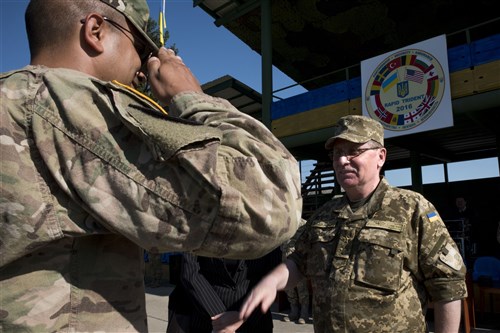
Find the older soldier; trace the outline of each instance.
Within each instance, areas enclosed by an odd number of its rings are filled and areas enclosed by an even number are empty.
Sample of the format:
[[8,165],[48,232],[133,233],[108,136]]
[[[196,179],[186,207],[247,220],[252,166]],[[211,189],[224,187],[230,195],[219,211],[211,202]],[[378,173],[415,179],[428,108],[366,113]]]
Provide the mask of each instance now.
[[306,225],[306,229],[297,241],[295,252],[257,285],[241,309],[240,315],[243,319],[258,305],[265,309],[273,302],[276,291],[293,286],[303,277],[310,278],[313,290],[313,311],[315,332],[356,332],[421,333],[426,332],[425,314],[428,302],[434,303],[435,333],[459,332],[461,310],[460,298],[466,298],[465,266],[457,248],[434,206],[421,195],[412,191],[391,187],[379,173],[386,159],[382,126],[377,122],[364,116],[346,116],[339,120],[333,137],[326,142],[326,148],[330,150],[336,178],[345,191],[343,195],[336,196],[313,215]]
[[[191,251],[199,255],[234,258],[261,257],[294,235],[301,213],[300,180],[297,162],[277,139],[259,122],[235,109],[229,102],[203,94],[198,82],[179,57],[169,50],[157,48],[145,32],[150,11],[145,0],[31,0],[26,11],[26,22],[31,54],[31,66],[0,75],[1,110],[0,272],[0,332],[94,332],[147,332],[147,319],[145,305],[143,248],[151,252]],[[153,101],[137,93],[132,87],[145,76],[139,71],[146,66],[154,95],[168,107],[168,113]],[[283,212],[294,212],[283,220]]]

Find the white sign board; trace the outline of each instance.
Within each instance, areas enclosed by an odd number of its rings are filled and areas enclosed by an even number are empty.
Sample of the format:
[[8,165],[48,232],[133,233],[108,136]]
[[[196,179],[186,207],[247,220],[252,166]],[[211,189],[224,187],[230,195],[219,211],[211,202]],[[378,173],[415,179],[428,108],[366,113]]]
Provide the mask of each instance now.
[[363,115],[367,116],[379,121],[384,126],[386,138],[426,131],[453,126],[453,117],[451,99],[446,40],[446,35],[441,35],[361,62],[362,95]]

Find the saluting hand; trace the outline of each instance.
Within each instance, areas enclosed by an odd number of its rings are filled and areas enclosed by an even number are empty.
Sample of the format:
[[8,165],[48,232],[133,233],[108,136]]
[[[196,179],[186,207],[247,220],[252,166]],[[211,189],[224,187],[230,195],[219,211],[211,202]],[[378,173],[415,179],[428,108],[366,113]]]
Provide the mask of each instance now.
[[181,58],[175,54],[173,50],[162,47],[159,51],[157,56],[151,57],[148,61],[148,68],[149,80],[153,94],[160,101],[168,105],[173,97],[178,93],[187,91],[202,92],[201,86],[198,81],[187,66],[183,62]]

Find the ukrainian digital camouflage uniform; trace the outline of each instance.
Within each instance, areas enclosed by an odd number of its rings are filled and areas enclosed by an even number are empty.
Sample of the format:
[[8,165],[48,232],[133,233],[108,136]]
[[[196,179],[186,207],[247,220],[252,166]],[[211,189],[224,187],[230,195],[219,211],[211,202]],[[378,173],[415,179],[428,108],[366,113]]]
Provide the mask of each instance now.
[[419,333],[426,332],[425,313],[428,301],[450,301],[464,298],[467,294],[465,282],[465,266],[456,246],[435,209],[423,196],[415,192],[391,187],[384,178],[367,202],[353,213],[345,196],[338,196],[327,203],[312,216],[296,244],[296,250],[289,258],[295,262],[302,273],[311,280],[313,297],[314,333],[339,332],[390,332]]
[[[300,180],[297,162],[284,147],[261,123],[238,111],[227,101],[198,93],[180,93],[172,100],[170,114],[177,117],[165,117],[150,103],[116,84],[104,82],[72,70],[28,66],[21,70],[2,74],[0,80],[2,106],[1,132],[0,323],[2,332],[106,331],[111,332],[147,332],[145,304],[143,248],[153,252],[190,251],[205,256],[236,258],[254,258],[262,256],[294,235],[299,223],[301,211]],[[282,212],[292,212],[285,220]]]

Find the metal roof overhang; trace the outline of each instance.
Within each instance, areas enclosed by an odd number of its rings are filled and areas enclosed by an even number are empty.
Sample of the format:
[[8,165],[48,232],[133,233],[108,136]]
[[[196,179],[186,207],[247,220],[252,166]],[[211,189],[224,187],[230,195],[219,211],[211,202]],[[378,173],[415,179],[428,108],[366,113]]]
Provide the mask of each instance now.
[[213,81],[203,84],[202,88],[204,92],[210,95],[226,99],[240,111],[250,115],[257,119],[261,120],[262,102],[261,94],[246,85],[238,80],[228,75],[227,75]]
[[[334,0],[298,0],[294,1],[272,0],[272,64],[307,89],[312,90],[337,81],[346,75],[342,68],[347,68],[347,75],[359,75],[359,61],[441,34],[447,34],[448,47],[468,42],[472,39],[500,33],[500,21],[492,1],[480,0],[473,3],[455,0],[445,1],[422,1],[410,4],[412,8],[401,6],[401,2],[385,0],[365,2]],[[454,127],[387,139],[388,158],[385,169],[405,168],[416,164],[427,165],[493,157],[500,158],[500,90],[496,89],[453,100]],[[266,55],[262,51],[261,4],[270,0],[195,0],[194,5],[199,6],[213,18],[216,25],[225,27],[257,52]],[[323,146],[332,129],[324,129],[280,138],[298,159],[323,159],[326,155]],[[251,98],[258,96],[253,92],[247,95]],[[213,94],[220,95],[216,90],[212,90]],[[262,107],[262,97],[258,101]]]

